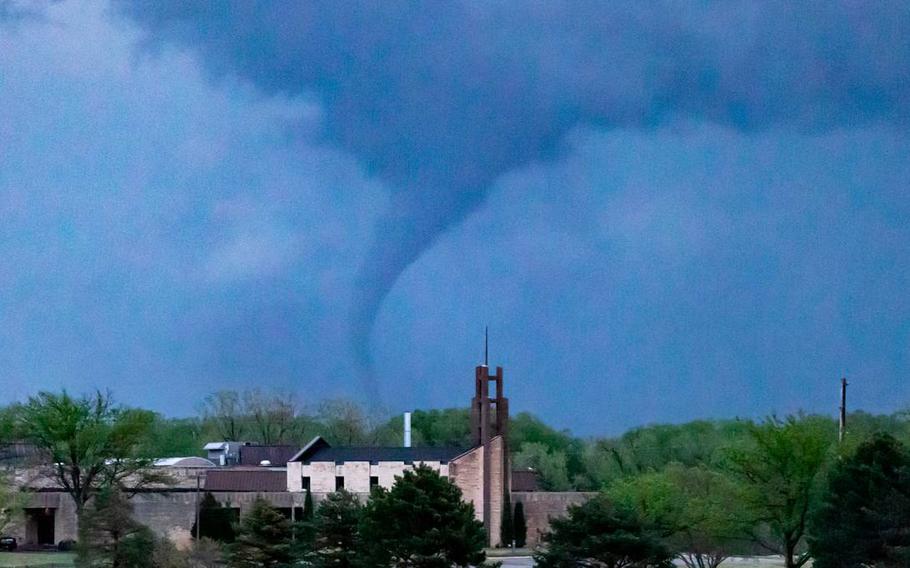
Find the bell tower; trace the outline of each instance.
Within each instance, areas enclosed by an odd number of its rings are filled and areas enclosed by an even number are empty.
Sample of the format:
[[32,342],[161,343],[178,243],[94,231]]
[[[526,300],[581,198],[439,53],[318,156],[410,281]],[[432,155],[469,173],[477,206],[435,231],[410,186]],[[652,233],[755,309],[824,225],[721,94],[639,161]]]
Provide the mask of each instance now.
[[[508,400],[504,395],[502,367],[496,367],[496,373],[491,375],[488,363],[488,344],[485,339],[485,364],[475,367],[475,392],[471,406],[471,434],[475,447],[482,447],[483,459],[483,522],[487,532],[487,538],[490,545],[498,544],[499,537],[499,526],[504,504],[510,501],[504,498],[511,489],[511,473],[508,442],[509,413]],[[491,382],[494,386],[496,396],[491,398]]]

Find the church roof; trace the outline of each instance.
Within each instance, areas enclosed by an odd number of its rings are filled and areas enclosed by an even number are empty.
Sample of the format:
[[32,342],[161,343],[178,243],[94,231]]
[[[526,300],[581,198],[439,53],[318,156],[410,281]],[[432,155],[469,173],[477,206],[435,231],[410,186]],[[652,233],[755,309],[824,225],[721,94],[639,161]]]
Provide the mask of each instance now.
[[333,447],[321,437],[317,437],[289,461],[312,462],[369,462],[374,464],[380,462],[402,462],[409,463],[425,461],[447,462],[464,453],[466,448],[452,447],[391,447],[357,446]]

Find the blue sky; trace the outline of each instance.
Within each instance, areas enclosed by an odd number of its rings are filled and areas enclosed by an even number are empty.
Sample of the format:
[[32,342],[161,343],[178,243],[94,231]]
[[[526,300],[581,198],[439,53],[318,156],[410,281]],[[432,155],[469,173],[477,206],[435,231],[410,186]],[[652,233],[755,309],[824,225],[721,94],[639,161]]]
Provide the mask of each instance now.
[[[642,423],[796,411],[834,412],[841,373],[851,378],[851,405],[888,412],[910,405],[910,139],[910,14],[905,6],[883,2],[867,14],[815,6],[815,13],[791,13],[786,4],[670,4],[644,13],[627,7],[602,15],[595,4],[533,4],[519,26],[503,16],[507,3],[419,16],[364,3],[362,13],[282,14],[267,3],[246,14],[236,4],[190,14],[167,6],[63,2],[48,4],[0,3],[0,385],[15,398],[43,389],[111,388],[122,401],[184,416],[207,393],[220,388],[271,387],[296,392],[304,402],[375,391],[389,410],[464,405],[471,395],[473,367],[482,357],[483,325],[491,326],[491,363],[504,365],[512,405],[582,434],[611,433]],[[625,20],[641,26],[624,36]]]

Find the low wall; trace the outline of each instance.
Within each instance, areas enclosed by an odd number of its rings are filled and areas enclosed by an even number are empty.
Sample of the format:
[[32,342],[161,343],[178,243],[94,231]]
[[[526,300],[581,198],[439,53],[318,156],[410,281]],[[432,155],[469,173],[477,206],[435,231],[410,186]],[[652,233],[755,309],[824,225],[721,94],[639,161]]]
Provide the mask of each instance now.
[[534,549],[539,543],[542,535],[550,529],[550,519],[565,516],[569,506],[583,503],[598,494],[593,492],[512,492],[512,499],[513,505],[522,502],[527,526],[527,546]]

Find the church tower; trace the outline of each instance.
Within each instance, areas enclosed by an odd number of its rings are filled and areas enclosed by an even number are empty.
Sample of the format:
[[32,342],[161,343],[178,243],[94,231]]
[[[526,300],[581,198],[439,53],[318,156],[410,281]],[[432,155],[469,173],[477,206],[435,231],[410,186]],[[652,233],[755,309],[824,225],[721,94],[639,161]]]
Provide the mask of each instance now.
[[[502,367],[497,367],[495,374],[491,375],[486,356],[484,364],[475,368],[475,395],[472,400],[471,411],[471,432],[475,447],[482,447],[483,457],[483,522],[487,532],[488,541],[492,547],[499,543],[499,531],[504,503],[510,502],[504,498],[511,489],[508,431],[509,419],[508,399],[504,397]],[[495,397],[490,396],[490,386],[492,382],[495,386]]]

